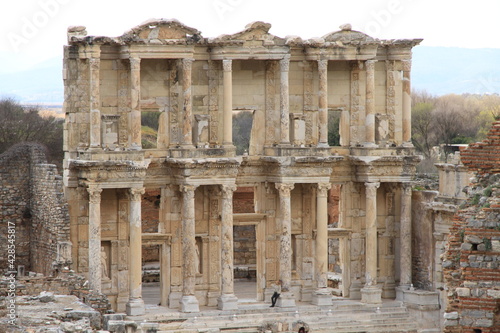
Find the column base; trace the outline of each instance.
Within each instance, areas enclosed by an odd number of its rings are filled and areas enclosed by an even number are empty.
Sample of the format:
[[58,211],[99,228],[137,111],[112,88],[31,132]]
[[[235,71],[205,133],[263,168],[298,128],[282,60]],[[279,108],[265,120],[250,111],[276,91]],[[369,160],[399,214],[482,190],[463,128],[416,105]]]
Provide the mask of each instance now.
[[233,294],[225,294],[220,296],[217,300],[217,308],[224,311],[227,310],[237,310],[238,308],[238,301],[237,297]]
[[411,141],[407,141],[409,142],[403,142],[401,146],[407,148],[414,148],[414,146]]
[[330,288],[321,288],[316,290],[315,290],[312,295],[312,303],[313,305],[322,306],[328,306],[333,305],[332,296],[332,292]]
[[188,313],[196,312],[200,312],[199,307],[199,303],[196,297],[191,295],[192,296],[183,296],[180,301],[181,308],[181,312]]
[[129,299],[129,300],[126,305],[126,311],[127,315],[131,316],[135,316],[144,315],[145,313],[145,309],[144,302],[141,297],[136,299]]
[[363,147],[368,148],[377,148],[378,146],[378,145],[372,142],[365,142],[364,144],[363,142]]
[[330,147],[328,143],[318,143],[317,146],[319,148],[326,148]]
[[369,304],[377,304],[382,303],[381,294],[382,294],[382,290],[377,287],[373,286],[369,286],[361,289],[361,302]]
[[276,306],[279,307],[285,308],[290,307],[294,307],[296,306],[295,302],[295,298],[293,293],[291,292],[282,292],[280,296],[277,300]]

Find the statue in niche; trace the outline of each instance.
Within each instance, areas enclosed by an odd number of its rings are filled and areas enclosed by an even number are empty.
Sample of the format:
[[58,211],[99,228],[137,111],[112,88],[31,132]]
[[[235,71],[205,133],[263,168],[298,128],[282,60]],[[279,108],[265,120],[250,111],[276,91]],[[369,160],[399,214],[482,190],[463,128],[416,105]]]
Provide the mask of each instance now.
[[101,246],[101,278],[104,279],[109,279],[108,271],[108,267],[107,256],[104,246]]
[[201,274],[200,265],[200,252],[198,242],[196,242],[195,247],[195,262],[196,274]]

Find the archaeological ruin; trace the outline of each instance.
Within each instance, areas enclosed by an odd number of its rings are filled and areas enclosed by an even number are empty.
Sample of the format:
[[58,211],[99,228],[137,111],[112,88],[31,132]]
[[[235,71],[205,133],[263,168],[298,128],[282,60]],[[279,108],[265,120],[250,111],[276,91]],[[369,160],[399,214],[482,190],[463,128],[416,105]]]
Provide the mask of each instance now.
[[[64,160],[62,177],[44,159],[40,145],[18,145],[0,156],[0,204],[5,220],[14,221],[18,230],[17,295],[22,298],[19,313],[34,312],[28,305],[39,301],[46,291],[79,297],[83,303],[73,310],[51,308],[53,324],[64,332],[76,332],[77,325],[115,332],[151,332],[175,330],[179,332],[331,332],[332,326],[343,332],[498,332],[500,300],[498,198],[498,139],[500,123],[495,123],[487,140],[462,152],[436,166],[439,171],[439,191],[423,188],[415,182],[416,166],[421,160],[411,142],[411,51],[422,39],[378,40],[344,25],[320,38],[280,37],[270,34],[271,24],[253,21],[243,31],[212,38],[175,20],[158,19],[145,22],[118,37],[88,36],[84,26],[70,26],[64,51],[63,74],[65,90]],[[157,304],[146,304],[143,285],[157,280]],[[252,300],[238,288],[242,280],[250,283]],[[0,314],[7,284],[8,280],[0,280]],[[6,223],[1,224],[1,250],[6,250]],[[280,292],[275,308],[270,308],[273,292]],[[80,322],[68,323],[73,315]]]
[[[255,21],[238,33],[209,38],[175,20],[150,20],[115,38],[87,35],[84,27],[70,27],[64,54],[65,110],[64,181],[69,207],[73,264],[75,271],[87,274],[91,288],[107,295],[114,309],[132,315],[144,314],[144,303],[141,297],[141,251],[144,244],[160,245],[161,304],[185,312],[198,312],[203,305],[225,310],[238,308],[238,301],[234,291],[233,225],[254,226],[256,237],[256,259],[254,264],[257,300],[269,300],[277,285],[282,284],[278,307],[293,307],[298,300],[318,305],[332,304],[331,293],[328,288],[328,238],[339,239],[340,295],[374,304],[403,295],[412,283],[411,230],[411,182],[419,159],[411,143],[410,69],[412,47],[419,44],[420,39],[377,40],[346,25],[342,29],[319,38],[304,40],[296,36],[282,38],[270,34],[270,24]],[[141,229],[141,198],[147,188],[159,190],[159,219],[157,232],[143,233]],[[252,124],[248,149],[239,156],[233,143],[232,118],[238,112],[251,112]],[[233,214],[233,193],[243,187],[253,189],[254,212]],[[327,212],[329,192],[333,185],[340,192],[338,224],[332,229]],[[158,120],[157,141],[144,147],[144,115],[156,114]],[[339,119],[339,142],[332,146],[328,141],[329,124],[335,116]]]

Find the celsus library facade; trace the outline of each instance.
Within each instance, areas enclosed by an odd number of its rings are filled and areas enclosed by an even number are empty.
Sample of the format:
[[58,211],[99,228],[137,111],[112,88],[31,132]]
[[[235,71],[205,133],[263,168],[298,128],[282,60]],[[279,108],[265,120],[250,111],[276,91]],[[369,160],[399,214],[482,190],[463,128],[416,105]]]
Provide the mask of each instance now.
[[[233,278],[237,268],[234,233],[238,226],[245,226],[254,233],[254,260],[244,266],[254,272],[256,301],[268,301],[278,285],[282,292],[276,306],[293,307],[299,301],[325,306],[332,303],[331,272],[334,265],[337,276],[336,295],[375,304],[384,299],[394,299],[412,285],[411,182],[419,160],[411,143],[411,105],[410,88],[411,50],[421,39],[379,40],[345,26],[320,38],[303,39],[296,36],[279,37],[270,33],[271,24],[260,22],[249,23],[243,31],[212,38],[202,36],[201,32],[176,20],[150,20],[117,37],[87,36],[85,26],[70,27],[64,53],[65,114],[64,147],[64,181],[70,216],[73,270],[87,275],[91,289],[107,295],[115,311],[126,311],[130,316],[145,313],[142,289],[143,246],[156,245],[159,253],[161,305],[187,312],[198,312],[203,305],[225,310],[239,307]],[[146,191],[157,190],[158,224],[153,233],[142,229],[142,200]],[[233,139],[233,118],[242,112],[250,115],[251,127],[245,152],[237,152]],[[243,188],[252,200],[251,210],[234,212],[235,194]],[[146,139],[146,122],[152,117],[157,121],[153,141]]]

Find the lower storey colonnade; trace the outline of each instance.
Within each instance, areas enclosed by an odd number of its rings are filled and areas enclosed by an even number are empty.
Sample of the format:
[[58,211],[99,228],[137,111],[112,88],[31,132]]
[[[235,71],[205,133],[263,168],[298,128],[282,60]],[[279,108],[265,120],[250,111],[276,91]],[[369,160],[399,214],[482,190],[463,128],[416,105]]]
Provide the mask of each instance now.
[[[124,310],[130,315],[141,315],[145,311],[142,296],[142,241],[144,237],[153,239],[166,238],[160,254],[162,283],[162,304],[186,312],[200,312],[200,305],[215,306],[221,310],[238,310],[238,301],[234,288],[234,271],[240,266],[251,266],[257,272],[257,300],[268,301],[276,289],[281,294],[276,305],[280,307],[294,307],[297,301],[308,301],[316,305],[332,305],[332,287],[343,296],[375,304],[388,297],[394,297],[396,284],[407,290],[411,284],[411,184],[390,184],[377,182],[349,183],[332,186],[328,181],[309,184],[289,183],[260,184],[252,188],[254,211],[250,213],[234,213],[234,193],[239,190],[233,181],[212,185],[183,184],[166,186],[161,192],[159,211],[160,220],[157,234],[145,234],[141,228],[141,201],[146,189],[142,186],[125,189],[111,189],[92,184],[88,186],[88,261],[89,283],[92,290],[110,294],[117,311]],[[243,219],[253,226],[261,225],[260,233],[255,226],[255,259],[252,264],[235,262],[234,218]],[[117,201],[118,238],[125,236],[117,241],[111,240],[107,218],[113,214],[108,207],[113,200]],[[107,263],[103,263],[105,242],[117,242],[119,246],[110,248]],[[339,286],[331,285],[328,273],[335,272],[341,276]],[[338,221],[332,221],[331,207],[337,197]],[[124,281],[128,288],[126,299],[117,289]],[[399,249],[392,248],[399,237]],[[128,255],[123,259],[124,249]]]

